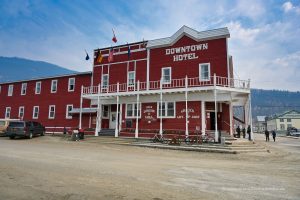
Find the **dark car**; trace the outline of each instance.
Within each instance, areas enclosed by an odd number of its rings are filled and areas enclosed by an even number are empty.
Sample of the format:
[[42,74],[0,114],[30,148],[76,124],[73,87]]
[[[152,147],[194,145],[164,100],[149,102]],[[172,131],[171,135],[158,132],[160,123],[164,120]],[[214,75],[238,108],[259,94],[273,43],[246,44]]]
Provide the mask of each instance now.
[[10,137],[10,139],[13,139],[18,136],[25,137],[29,138],[30,140],[33,136],[38,135],[39,135],[43,136],[45,132],[45,127],[41,124],[39,122],[31,121],[12,121],[14,122],[10,122],[9,127],[8,125],[6,135]]
[[293,136],[300,137],[300,130],[296,129],[298,128],[292,127],[288,127],[287,131],[287,135],[289,136]]

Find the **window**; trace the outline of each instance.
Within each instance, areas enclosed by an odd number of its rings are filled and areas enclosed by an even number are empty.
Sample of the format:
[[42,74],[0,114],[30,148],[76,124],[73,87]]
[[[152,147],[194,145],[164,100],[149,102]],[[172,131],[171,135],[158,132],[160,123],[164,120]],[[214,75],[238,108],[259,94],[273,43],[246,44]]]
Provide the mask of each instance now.
[[35,94],[40,94],[41,92],[41,82],[39,81],[40,82],[36,82],[35,90]]
[[105,118],[109,118],[109,106],[107,105],[103,105],[102,110],[102,117]]
[[139,103],[139,107],[137,110],[137,103],[128,103],[130,104],[126,104],[126,118],[136,118],[138,113],[138,117],[140,118],[141,116],[141,103]]
[[280,119],[280,122],[284,122],[284,119]]
[[71,116],[70,112],[73,108],[73,106],[74,105],[70,104],[66,106],[66,119],[72,119],[72,114]]
[[292,124],[287,124],[287,128],[291,128],[292,126]]
[[11,108],[12,107],[6,107],[5,116],[5,118],[10,118]]
[[50,119],[54,119],[55,117],[55,105],[50,105],[49,108],[49,113],[48,118]]
[[21,90],[21,95],[26,95],[27,83],[22,83]]
[[287,122],[291,122],[291,119],[289,118],[288,117]]
[[199,73],[200,81],[209,81],[210,79],[210,63],[202,63],[204,64],[199,64]]
[[51,93],[56,93],[57,91],[57,80],[52,80],[51,83]]
[[68,85],[68,91],[74,91],[75,89],[75,78],[69,78]]
[[102,77],[102,88],[107,88],[108,86],[108,80],[109,82],[108,78],[108,74],[103,74]]
[[33,109],[33,117],[31,118],[35,119],[38,119],[39,111],[39,106],[34,106]]
[[128,73],[128,83],[127,81],[128,87],[131,87],[135,85],[135,71],[131,71],[129,72]]
[[285,130],[285,125],[284,124],[280,124],[280,130]]
[[162,68],[162,83],[165,84],[170,84],[171,82],[171,67],[165,67],[167,68]]
[[158,110],[157,114],[158,112],[158,117],[169,118],[174,118],[175,116],[175,102],[158,102]]
[[22,107],[19,107],[19,112],[18,117],[21,119],[23,119],[24,115],[24,106],[20,106]]
[[13,85],[9,85],[8,90],[8,96],[12,96],[13,94]]

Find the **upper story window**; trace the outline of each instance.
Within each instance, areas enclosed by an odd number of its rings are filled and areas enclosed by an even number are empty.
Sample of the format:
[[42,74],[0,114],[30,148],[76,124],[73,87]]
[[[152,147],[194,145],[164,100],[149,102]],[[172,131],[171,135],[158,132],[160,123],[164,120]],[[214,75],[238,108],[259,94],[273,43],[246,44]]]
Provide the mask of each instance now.
[[31,118],[35,119],[38,119],[39,113],[39,106],[34,106],[33,109],[33,117]]
[[131,87],[135,85],[135,71],[129,71],[128,74],[128,83],[127,83],[129,87]]
[[8,90],[8,96],[12,96],[13,94],[13,85],[9,85]]
[[284,122],[284,119],[280,119],[280,122]]
[[210,79],[210,63],[201,63],[203,64],[199,64],[199,73],[200,81],[209,81]]
[[288,117],[287,122],[291,122],[291,119],[289,118]]
[[11,107],[6,107],[5,116],[5,118],[10,118],[11,111]]
[[27,83],[22,83],[21,90],[21,95],[26,95],[27,85]]
[[74,105],[70,104],[66,106],[66,119],[72,119],[72,115],[70,113],[71,110],[72,112],[73,106]]
[[102,77],[102,88],[107,88],[109,83],[108,74],[103,74]]
[[165,84],[170,84],[171,82],[171,67],[164,67],[166,68],[162,68],[162,83]]
[[55,105],[50,105],[49,108],[49,113],[48,118],[50,119],[54,119],[55,117]]
[[169,118],[174,118],[175,116],[175,102],[158,102],[158,117]]
[[59,81],[55,80],[52,80],[51,83],[51,93],[56,93],[57,91],[57,82]]
[[69,78],[68,83],[68,91],[74,91],[75,89],[75,78]]
[[35,90],[35,94],[40,94],[41,92],[41,82],[39,81],[40,82],[36,82]]
[[139,107],[137,103],[128,103],[130,104],[126,104],[126,118],[136,118],[138,113],[138,116],[140,119],[141,115],[141,103],[139,103]]
[[20,106],[22,107],[19,107],[19,112],[18,117],[21,119],[23,119],[24,115],[24,106]]

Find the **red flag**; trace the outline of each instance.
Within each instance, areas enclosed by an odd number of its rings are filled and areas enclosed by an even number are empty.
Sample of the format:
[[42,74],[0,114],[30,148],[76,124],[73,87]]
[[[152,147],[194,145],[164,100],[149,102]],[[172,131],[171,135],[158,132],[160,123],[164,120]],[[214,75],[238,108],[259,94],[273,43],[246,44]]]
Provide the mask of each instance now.
[[112,47],[111,47],[109,52],[108,61],[108,62],[112,62],[113,60],[113,55],[114,51]]
[[113,29],[112,28],[113,34],[113,36],[112,41],[116,43],[117,42],[117,38],[116,37]]

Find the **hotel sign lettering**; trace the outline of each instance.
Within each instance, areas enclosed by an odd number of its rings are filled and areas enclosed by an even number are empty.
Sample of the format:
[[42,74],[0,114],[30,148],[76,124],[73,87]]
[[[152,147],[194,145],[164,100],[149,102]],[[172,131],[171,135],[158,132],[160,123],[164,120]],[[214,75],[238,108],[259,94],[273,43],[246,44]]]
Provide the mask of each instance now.
[[204,44],[193,45],[180,47],[166,49],[166,55],[173,55],[173,60],[174,62],[179,61],[188,60],[197,59],[198,57],[195,52],[198,51],[207,50],[208,48],[208,43],[204,43]]

